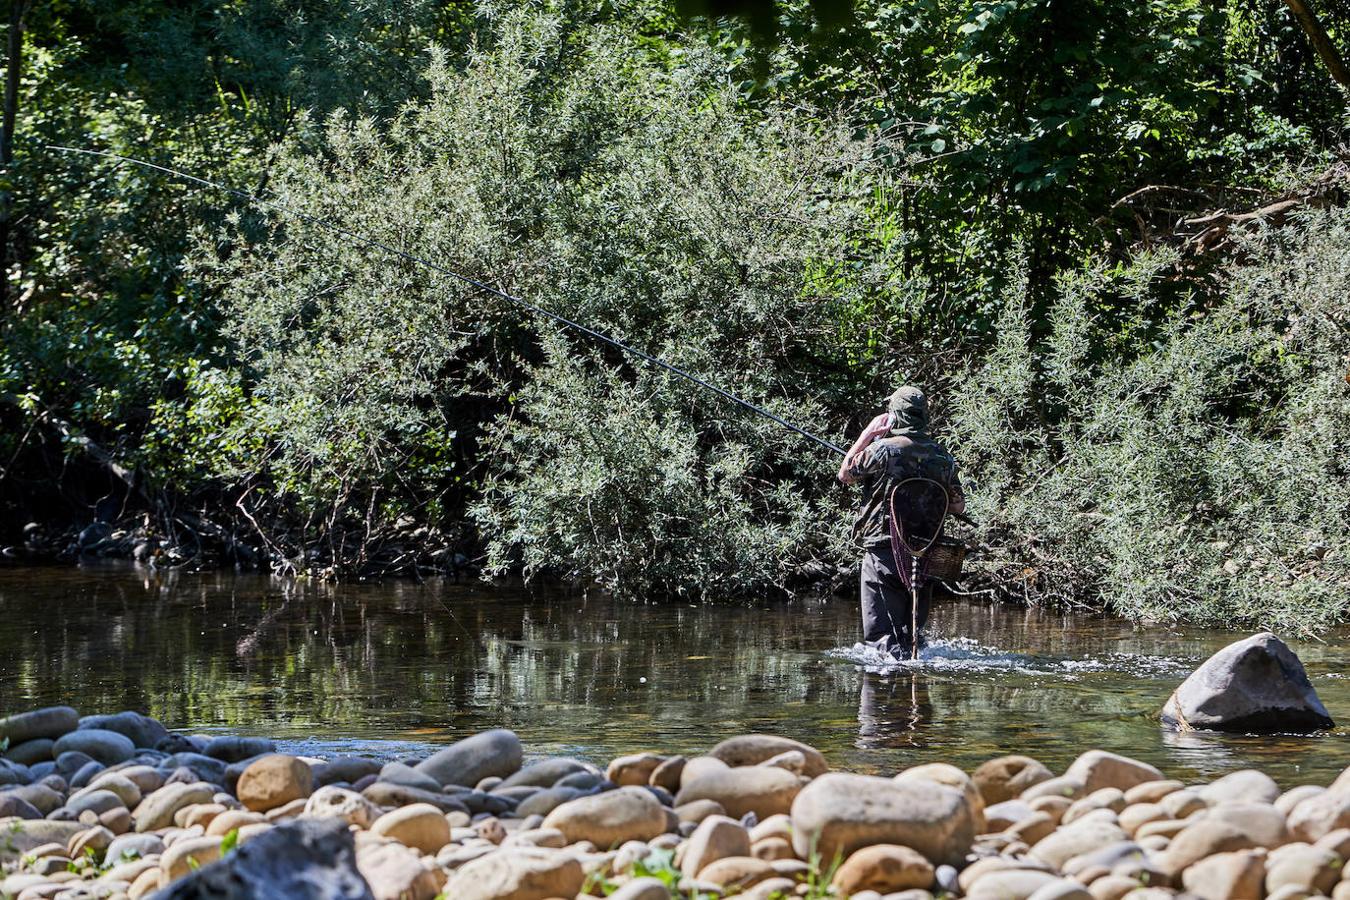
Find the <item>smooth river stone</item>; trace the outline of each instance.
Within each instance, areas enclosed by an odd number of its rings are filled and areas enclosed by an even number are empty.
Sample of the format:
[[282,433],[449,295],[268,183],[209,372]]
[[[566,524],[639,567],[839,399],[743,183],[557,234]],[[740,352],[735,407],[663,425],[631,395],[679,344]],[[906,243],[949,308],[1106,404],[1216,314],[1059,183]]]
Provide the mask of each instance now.
[[772,815],[788,812],[802,787],[800,778],[788,771],[773,767],[747,766],[749,767],[714,769],[691,780],[687,777],[675,799],[675,806],[682,806],[697,800],[712,800],[722,805],[729,816],[738,819],[751,812],[762,819]]
[[563,833],[569,843],[588,841],[604,851],[630,840],[647,841],[665,832],[667,824],[666,810],[654,796],[643,788],[625,787],[613,791],[569,801],[556,808],[545,819],[541,827],[555,829]]
[[416,766],[416,770],[433,778],[442,785],[474,786],[484,778],[496,776],[506,778],[521,769],[522,749],[518,736],[506,729],[496,729],[471,736],[437,752]]
[[535,762],[504,779],[494,790],[498,790],[528,786],[545,788],[554,786],[558,781],[574,773],[587,772],[592,770],[584,763],[575,759],[566,757],[556,757]]
[[55,706],[13,715],[0,720],[0,740],[8,740],[11,747],[31,740],[43,738],[56,739],[76,729],[80,723],[78,713],[72,708],[64,706]]
[[79,729],[96,729],[112,731],[122,734],[132,741],[136,748],[153,748],[168,735],[167,729],[157,720],[137,712],[128,710],[114,714],[85,716],[79,720]]
[[919,777],[899,781],[864,775],[830,773],[817,778],[800,791],[791,807],[793,847],[799,858],[806,859],[814,849],[826,860],[838,854],[844,858],[864,846],[883,843],[905,845],[921,853],[933,864],[960,865],[974,842],[974,818],[969,804],[961,791]]
[[131,759],[135,753],[135,746],[129,738],[117,732],[91,728],[72,731],[57,739],[53,747],[53,755],[59,758],[62,754],[72,751],[82,753],[106,766],[114,765]]
[[804,775],[815,778],[829,770],[822,754],[814,748],[801,742],[778,736],[762,734],[749,734],[735,737],[722,741],[710,750],[708,755],[724,762],[733,767],[753,766],[764,762],[787,751],[799,751],[805,759]]

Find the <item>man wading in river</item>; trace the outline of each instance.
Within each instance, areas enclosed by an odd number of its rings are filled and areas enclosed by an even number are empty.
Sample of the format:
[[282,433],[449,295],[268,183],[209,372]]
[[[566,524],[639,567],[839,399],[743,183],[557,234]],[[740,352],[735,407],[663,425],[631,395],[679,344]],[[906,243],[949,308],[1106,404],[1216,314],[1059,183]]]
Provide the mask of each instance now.
[[[852,445],[841,466],[837,478],[846,485],[862,481],[862,501],[854,521],[853,535],[864,551],[861,570],[861,604],[864,643],[895,656],[908,656],[914,639],[911,629],[916,621],[920,634],[927,619],[932,591],[932,580],[922,583],[918,593],[918,609],[911,611],[912,597],[899,567],[906,562],[897,559],[891,541],[891,492],[906,479],[927,478],[946,489],[945,513],[952,516],[964,514],[965,500],[954,456],[928,433],[929,413],[926,398],[920,389],[905,385],[889,398],[887,412],[875,418]],[[897,498],[896,512],[904,521],[896,523],[899,534],[929,536],[942,524],[944,505],[936,487],[925,482],[910,482]]]

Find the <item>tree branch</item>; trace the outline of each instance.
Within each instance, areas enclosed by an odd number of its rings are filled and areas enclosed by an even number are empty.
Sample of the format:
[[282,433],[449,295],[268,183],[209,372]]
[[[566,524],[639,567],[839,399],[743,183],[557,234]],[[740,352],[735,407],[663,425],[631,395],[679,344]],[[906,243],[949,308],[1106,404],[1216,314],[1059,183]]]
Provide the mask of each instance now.
[[1333,79],[1343,86],[1350,88],[1350,70],[1313,10],[1305,0],[1284,0],[1312,43],[1315,50],[1328,69]]

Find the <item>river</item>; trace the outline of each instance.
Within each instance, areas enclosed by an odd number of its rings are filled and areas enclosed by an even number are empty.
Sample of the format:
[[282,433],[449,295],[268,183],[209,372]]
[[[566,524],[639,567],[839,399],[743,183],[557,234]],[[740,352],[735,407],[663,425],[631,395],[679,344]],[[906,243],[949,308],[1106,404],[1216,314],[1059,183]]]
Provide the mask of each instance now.
[[628,750],[698,753],[727,735],[771,731],[816,745],[838,767],[886,773],[920,762],[947,761],[969,768],[998,753],[1027,752],[1058,771],[1085,748],[1100,747],[1150,761],[1176,777],[1211,777],[1237,768],[1261,767],[1286,785],[1327,781],[1350,764],[1350,676],[1342,652],[1350,630],[1324,635],[1326,643],[1293,642],[1325,704],[1342,725],[1328,735],[1268,737],[1169,734],[1153,716],[1176,684],[1205,657],[1243,634],[1064,614],[981,601],[940,602],[929,625],[934,641],[921,665],[888,673],[868,672],[841,652],[857,639],[856,604],[841,599],[714,606],[619,602],[600,594],[439,580],[332,585],[230,573],[171,573],[100,563],[81,567],[0,568],[0,715],[42,705],[67,703],[86,713],[141,709],[179,730],[269,735],[293,752],[366,752],[394,758],[495,726],[515,729],[531,754],[568,753],[601,762]]

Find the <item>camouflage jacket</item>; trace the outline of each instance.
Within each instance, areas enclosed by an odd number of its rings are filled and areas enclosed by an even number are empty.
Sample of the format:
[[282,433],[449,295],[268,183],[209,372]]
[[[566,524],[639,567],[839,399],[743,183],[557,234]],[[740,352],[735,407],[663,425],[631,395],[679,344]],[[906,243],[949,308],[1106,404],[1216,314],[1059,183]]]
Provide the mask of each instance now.
[[[871,549],[889,542],[890,510],[887,501],[891,488],[905,479],[919,477],[931,479],[946,487],[950,504],[956,504],[965,500],[956,461],[948,450],[924,431],[908,430],[875,441],[859,453],[856,460],[848,470],[854,478],[862,482],[862,500],[853,523],[853,539],[865,548]],[[940,505],[936,510],[919,510],[917,516],[936,520],[941,513]]]

